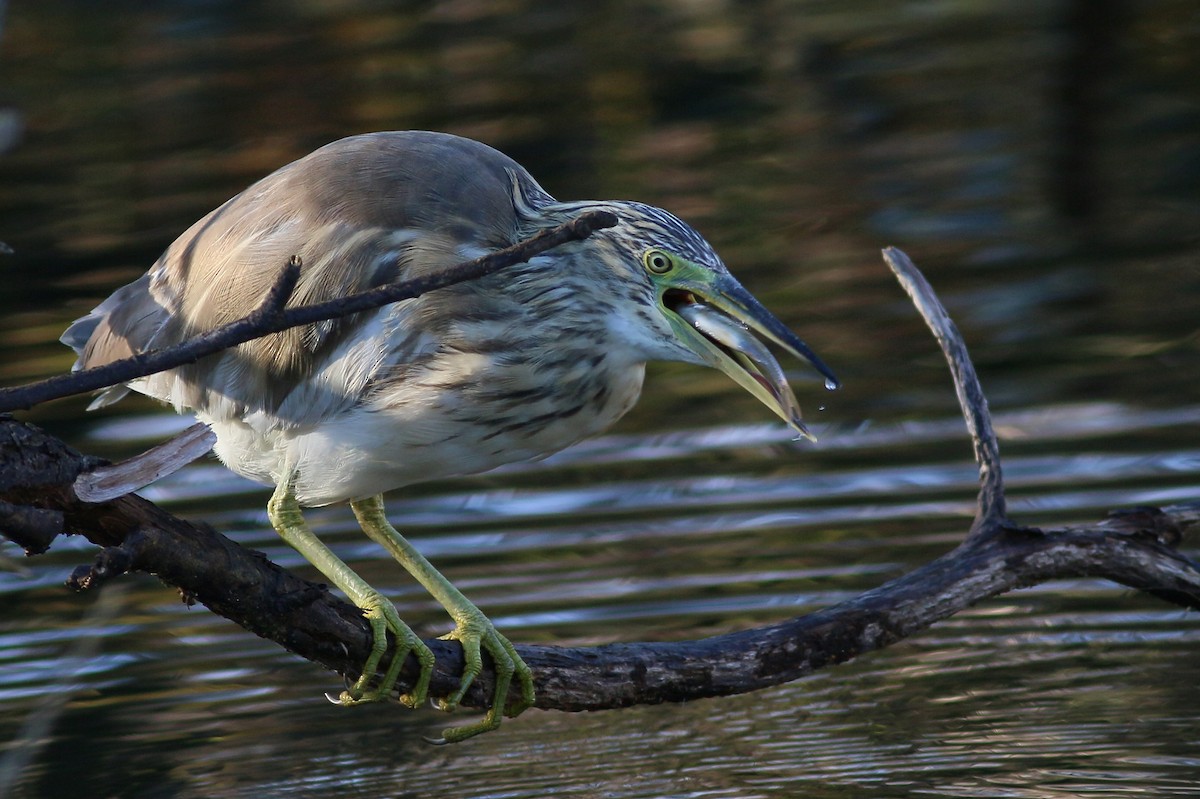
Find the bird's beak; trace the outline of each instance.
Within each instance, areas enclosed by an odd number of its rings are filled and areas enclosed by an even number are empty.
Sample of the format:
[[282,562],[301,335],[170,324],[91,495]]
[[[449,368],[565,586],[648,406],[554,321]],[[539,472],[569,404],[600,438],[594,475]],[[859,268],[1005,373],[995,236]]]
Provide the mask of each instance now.
[[799,405],[778,362],[754,333],[759,334],[794,356],[810,363],[825,379],[825,386],[832,390],[840,385],[827,365],[805,344],[730,275],[710,273],[701,278],[676,280],[661,290],[660,298],[667,317],[680,340],[705,363],[722,371],[770,408],[802,436],[816,440],[803,422]]

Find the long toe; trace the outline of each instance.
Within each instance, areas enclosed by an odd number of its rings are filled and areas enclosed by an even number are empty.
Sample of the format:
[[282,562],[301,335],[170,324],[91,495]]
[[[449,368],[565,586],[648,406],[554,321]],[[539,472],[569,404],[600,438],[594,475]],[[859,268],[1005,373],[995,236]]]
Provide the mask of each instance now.
[[[365,603],[364,614],[372,628],[374,636],[372,650],[357,681],[340,694],[339,704],[352,705],[388,700],[409,653],[416,656],[421,671],[411,691],[400,696],[400,703],[413,709],[425,703],[434,665],[434,657],[430,649],[399,617],[393,604],[381,596],[377,595]],[[383,678],[372,686],[376,670],[388,645],[387,635],[389,631],[395,640],[392,656]]]
[[[462,698],[482,668],[481,651],[486,651],[492,658],[495,669],[495,685],[491,705],[484,717],[476,723],[444,729],[440,744],[457,742],[497,728],[505,715],[515,717],[533,705],[535,697],[532,673],[509,640],[498,632],[492,624],[481,612],[476,617],[460,622],[454,631],[443,638],[459,641],[463,646],[465,663],[463,675],[458,690],[440,703],[441,709],[449,711],[457,707]],[[520,696],[509,706],[509,689],[515,677],[520,687]]]

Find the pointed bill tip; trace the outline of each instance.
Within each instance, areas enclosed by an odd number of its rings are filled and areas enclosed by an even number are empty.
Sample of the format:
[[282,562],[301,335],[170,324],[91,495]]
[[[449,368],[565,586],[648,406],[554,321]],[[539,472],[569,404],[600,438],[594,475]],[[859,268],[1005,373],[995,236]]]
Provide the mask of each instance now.
[[818,438],[798,416],[794,416],[787,422],[798,434],[795,440],[806,439],[813,443],[818,443]]

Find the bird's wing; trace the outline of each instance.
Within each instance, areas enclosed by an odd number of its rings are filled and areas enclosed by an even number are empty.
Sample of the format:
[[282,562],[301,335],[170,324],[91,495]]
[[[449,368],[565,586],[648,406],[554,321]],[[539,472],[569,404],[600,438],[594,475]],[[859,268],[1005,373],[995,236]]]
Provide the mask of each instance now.
[[[516,240],[522,206],[553,201],[517,163],[486,145],[454,136],[420,132],[392,132],[357,136],[335,142],[271,174],[198,221],[169,247],[147,274],[119,290],[68,330],[62,339],[81,354],[76,368],[98,365],[152,348],[161,348],[245,316],[255,308],[293,255],[302,257],[301,276],[288,306],[311,304],[436,271]],[[294,391],[365,329],[370,312],[272,334],[185,366],[133,382],[130,387],[178,406],[217,417],[276,412]],[[392,309],[392,324],[377,324],[370,332],[421,343],[401,329],[405,316]],[[317,404],[325,410],[356,400],[358,385],[322,387],[341,395]],[[125,391],[119,386],[96,401],[101,405],[118,399]]]

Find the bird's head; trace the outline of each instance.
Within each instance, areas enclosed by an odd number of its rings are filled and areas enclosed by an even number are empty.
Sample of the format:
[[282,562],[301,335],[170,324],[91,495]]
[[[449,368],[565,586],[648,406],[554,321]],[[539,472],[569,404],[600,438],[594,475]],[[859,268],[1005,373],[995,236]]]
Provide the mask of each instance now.
[[[825,363],[730,274],[712,247],[699,233],[670,213],[655,207],[629,201],[587,205],[613,212],[619,219],[617,226],[600,232],[584,243],[617,279],[615,297],[627,313],[613,313],[609,324],[619,326],[618,335],[645,354],[648,360],[674,360],[707,365],[721,370],[777,414],[801,435],[813,437],[802,421],[799,405],[786,379],[782,367],[759,337],[773,343],[789,354],[810,363],[824,378],[826,388],[838,388],[837,378]],[[582,206],[573,204],[576,214]]]

